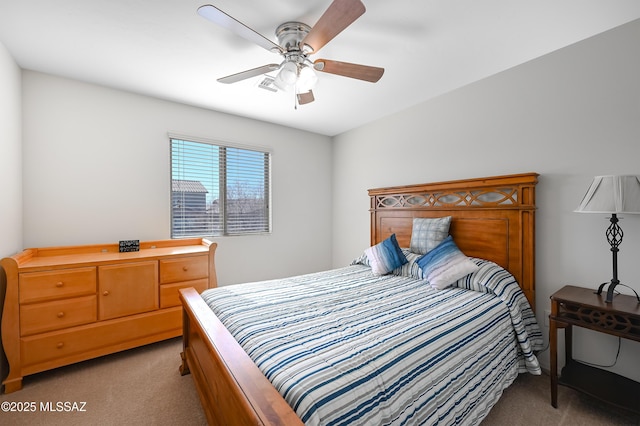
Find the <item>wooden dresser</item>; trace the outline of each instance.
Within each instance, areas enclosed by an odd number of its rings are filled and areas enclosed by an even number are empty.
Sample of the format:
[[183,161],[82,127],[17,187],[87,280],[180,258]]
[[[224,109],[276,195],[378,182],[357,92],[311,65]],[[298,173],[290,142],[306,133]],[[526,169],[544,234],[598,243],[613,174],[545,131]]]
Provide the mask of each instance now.
[[9,374],[3,382],[6,394],[21,389],[24,376],[119,351],[182,335],[182,311],[178,292],[180,288],[193,287],[200,291],[217,286],[214,259],[216,244],[204,239],[185,239],[141,242],[139,251],[120,253],[118,244],[93,245],[27,249],[13,256],[2,259],[0,264],[6,272],[7,284],[2,321],[2,342],[9,365]]

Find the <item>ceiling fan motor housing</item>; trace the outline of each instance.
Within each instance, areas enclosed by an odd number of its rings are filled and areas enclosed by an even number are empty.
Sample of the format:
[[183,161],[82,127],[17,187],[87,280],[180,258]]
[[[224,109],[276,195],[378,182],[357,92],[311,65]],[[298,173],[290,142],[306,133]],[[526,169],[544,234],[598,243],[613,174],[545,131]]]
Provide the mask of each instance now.
[[280,46],[284,48],[287,52],[294,51],[301,51],[299,46],[301,42],[311,30],[311,27],[306,24],[299,22],[293,21],[291,22],[286,22],[280,25],[276,29],[275,34],[278,40]]
[[[277,27],[275,33],[280,46],[286,50],[283,54],[284,59],[279,72],[275,79],[275,85],[283,90],[290,90],[297,83],[302,83],[303,90],[310,90],[317,80],[317,78],[311,69],[313,65],[307,58],[307,53],[301,50],[300,45],[302,41],[310,31],[311,27],[306,24],[295,21],[283,23]],[[314,75],[308,75],[310,73]]]

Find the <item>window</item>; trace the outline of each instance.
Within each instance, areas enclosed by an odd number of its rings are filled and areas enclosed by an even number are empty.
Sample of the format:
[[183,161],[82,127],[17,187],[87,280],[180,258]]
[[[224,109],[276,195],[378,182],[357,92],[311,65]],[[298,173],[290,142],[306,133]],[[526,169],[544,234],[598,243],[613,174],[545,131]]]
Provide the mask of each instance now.
[[221,145],[211,142],[203,142],[171,138],[171,238],[253,234],[271,232],[270,210],[270,152],[262,150]]

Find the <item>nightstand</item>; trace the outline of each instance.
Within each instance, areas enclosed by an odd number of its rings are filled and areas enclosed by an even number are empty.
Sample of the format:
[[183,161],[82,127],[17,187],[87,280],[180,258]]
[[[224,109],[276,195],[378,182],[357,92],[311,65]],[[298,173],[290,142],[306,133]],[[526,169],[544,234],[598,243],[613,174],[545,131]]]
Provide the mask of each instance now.
[[[597,295],[593,289],[570,286],[565,286],[551,296],[551,313],[549,317],[550,364],[551,386],[551,400],[553,407],[557,408],[557,383],[570,387],[616,406],[640,414],[640,383],[608,371],[583,364],[573,359],[572,350],[572,327],[577,326],[628,339],[640,341],[640,304],[635,297],[624,295],[616,295],[612,303],[605,303],[605,294]],[[557,372],[557,331],[560,327],[565,329],[565,365],[559,378]]]

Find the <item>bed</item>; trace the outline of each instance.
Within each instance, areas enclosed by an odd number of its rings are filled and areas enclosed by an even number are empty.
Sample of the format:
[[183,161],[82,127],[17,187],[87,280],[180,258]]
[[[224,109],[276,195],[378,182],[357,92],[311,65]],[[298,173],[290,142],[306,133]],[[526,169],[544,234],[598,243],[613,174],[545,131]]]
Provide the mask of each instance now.
[[[533,313],[535,301],[534,229],[536,173],[522,174],[374,189],[369,190],[371,221],[371,246],[349,265],[333,270],[284,279],[217,288],[200,294],[192,289],[181,289],[183,308],[183,345],[181,374],[191,373],[209,423],[225,425],[368,424],[478,424],[519,373],[541,374],[535,354],[542,346],[542,337]],[[442,270],[424,260],[452,243],[464,254],[459,264],[473,262],[475,269],[442,288],[430,288]],[[449,237],[422,253],[414,254],[415,227],[447,220]],[[389,245],[392,240],[407,262],[387,273],[380,273],[375,249]]]

